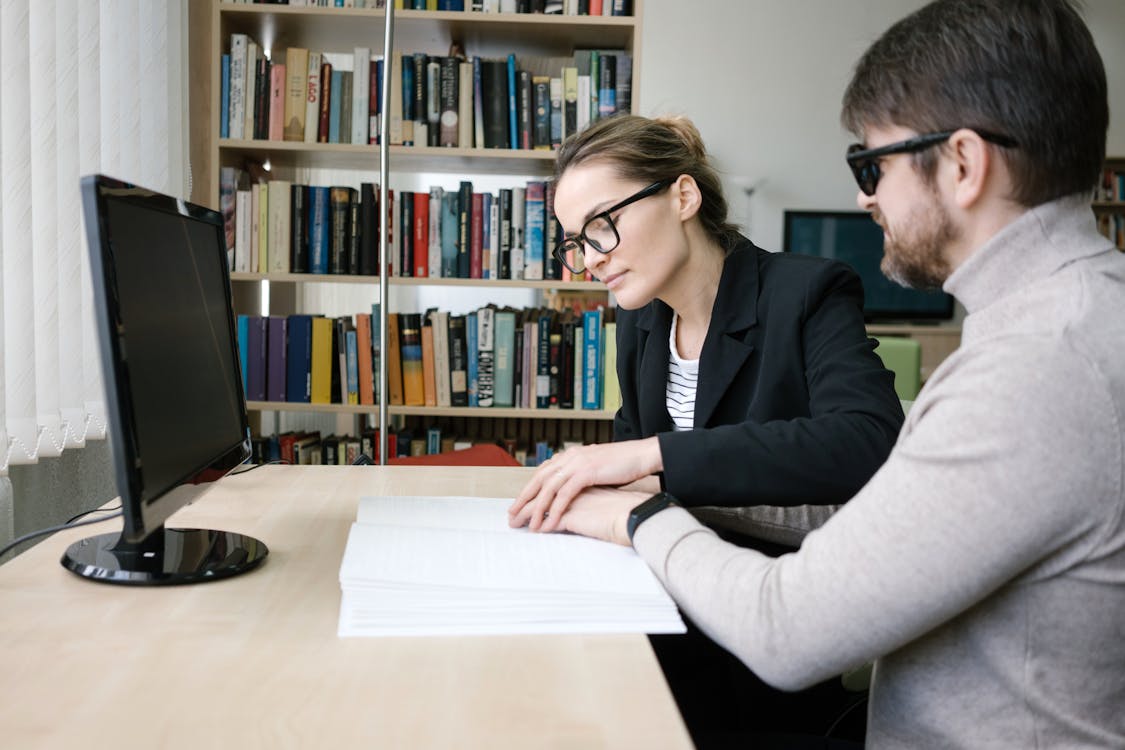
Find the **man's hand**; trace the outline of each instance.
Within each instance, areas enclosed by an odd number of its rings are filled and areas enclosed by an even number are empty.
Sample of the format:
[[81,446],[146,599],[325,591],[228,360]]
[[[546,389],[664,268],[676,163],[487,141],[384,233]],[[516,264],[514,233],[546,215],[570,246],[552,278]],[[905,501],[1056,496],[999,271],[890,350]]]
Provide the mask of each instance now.
[[561,521],[574,498],[585,489],[597,486],[620,486],[662,471],[663,466],[659,443],[655,436],[646,439],[584,446],[570,449],[556,455],[541,465],[509,509],[509,522],[512,527],[529,526],[532,531],[559,531]]
[[627,546],[631,544],[627,532],[628,518],[633,509],[645,501],[651,495],[644,493],[597,487],[584,490],[571,503],[557,525],[558,530],[570,532]]

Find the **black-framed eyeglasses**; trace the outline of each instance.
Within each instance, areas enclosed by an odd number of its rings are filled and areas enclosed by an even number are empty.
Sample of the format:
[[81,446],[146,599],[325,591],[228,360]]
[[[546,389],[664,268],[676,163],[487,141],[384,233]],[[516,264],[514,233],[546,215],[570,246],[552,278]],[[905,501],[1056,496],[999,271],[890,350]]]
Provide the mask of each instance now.
[[[920,152],[948,140],[958,130],[955,129],[921,135],[873,149],[865,149],[862,144],[853,144],[848,147],[846,160],[861,191],[868,196],[873,196],[882,175],[878,160],[882,157],[894,154]],[[1001,146],[1011,148],[1019,146],[1017,141],[1008,136],[974,128],[968,128],[984,139]]]
[[586,269],[585,258],[585,248],[590,248],[602,254],[608,254],[620,244],[620,236],[611,215],[624,207],[661,192],[675,182],[675,177],[653,183],[607,209],[596,214],[587,220],[578,234],[565,237],[554,249],[554,258],[573,273],[584,273]]

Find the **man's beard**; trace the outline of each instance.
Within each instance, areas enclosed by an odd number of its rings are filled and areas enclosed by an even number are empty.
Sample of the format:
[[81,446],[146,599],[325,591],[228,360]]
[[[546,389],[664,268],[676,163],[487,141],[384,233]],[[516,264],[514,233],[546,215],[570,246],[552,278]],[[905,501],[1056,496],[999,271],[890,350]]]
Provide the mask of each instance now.
[[939,289],[952,271],[944,255],[948,247],[959,238],[960,234],[946,210],[933,195],[934,200],[902,222],[891,232],[884,223],[882,215],[876,210],[874,218],[885,229],[884,256],[880,265],[882,273],[893,281],[903,286],[924,290]]

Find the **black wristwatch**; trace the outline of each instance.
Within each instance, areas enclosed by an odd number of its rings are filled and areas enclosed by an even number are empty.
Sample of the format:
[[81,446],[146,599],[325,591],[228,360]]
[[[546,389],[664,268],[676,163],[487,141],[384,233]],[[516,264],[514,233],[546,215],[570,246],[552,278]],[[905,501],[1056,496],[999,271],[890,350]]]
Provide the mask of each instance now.
[[653,515],[671,506],[680,505],[675,497],[667,492],[660,492],[641,503],[632,510],[627,520],[627,531],[628,537],[631,543],[638,526]]

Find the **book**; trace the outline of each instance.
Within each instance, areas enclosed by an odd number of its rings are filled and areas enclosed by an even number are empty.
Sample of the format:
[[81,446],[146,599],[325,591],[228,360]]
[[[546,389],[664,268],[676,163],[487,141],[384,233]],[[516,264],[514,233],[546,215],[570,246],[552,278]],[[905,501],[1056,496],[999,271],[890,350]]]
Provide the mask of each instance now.
[[399,319],[401,315],[389,311],[386,315],[386,330],[387,338],[386,342],[387,372],[387,391],[388,403],[392,405],[404,405],[404,388],[402,368],[401,345]]
[[359,403],[366,405],[374,405],[374,380],[376,376],[372,354],[372,316],[368,313],[358,313],[356,317],[357,352],[358,388]]
[[442,57],[440,61],[440,122],[439,145],[445,147],[457,147],[459,143],[459,59],[455,57]]
[[428,275],[432,277],[439,277],[443,275],[442,262],[442,228],[443,188],[435,186],[430,188],[429,195],[427,236],[428,248],[428,260],[427,267]]
[[478,407],[478,370],[477,327],[478,320],[476,314],[471,312],[465,316],[466,348],[466,371],[468,406],[473,407]]
[[304,142],[313,143],[317,142],[319,119],[321,87],[320,74],[322,61],[321,52],[309,51],[306,72],[306,86],[304,132]]
[[331,244],[332,217],[331,210],[330,187],[312,186],[308,189],[309,197],[308,246],[308,273],[324,274],[329,272]]
[[305,119],[307,112],[309,52],[306,48],[291,47],[287,49],[285,58],[286,84],[284,111],[284,141],[305,141]]
[[616,366],[616,352],[617,348],[616,335],[616,321],[607,321],[604,326],[603,334],[604,338],[604,359],[602,367],[603,373],[603,406],[605,410],[616,412],[622,405],[622,399]]
[[482,115],[483,148],[509,148],[508,72],[508,65],[506,61],[490,60],[481,60]]
[[457,278],[471,278],[471,229],[473,217],[473,187],[471,182],[462,180],[458,192],[457,266],[456,273]]
[[283,316],[268,316],[267,321],[267,331],[268,341],[266,349],[267,353],[266,383],[265,396],[267,401],[284,402],[287,397],[287,319]]
[[311,402],[322,404],[332,403],[332,346],[333,328],[331,319],[317,316],[312,319],[310,378]]
[[243,139],[245,122],[245,90],[247,86],[247,74],[249,37],[245,34],[236,33],[231,35],[230,46],[230,87],[228,107],[228,137],[232,139]]
[[437,406],[442,407],[452,406],[450,366],[449,331],[449,313],[435,310],[428,313],[433,327],[434,354],[435,390]]
[[351,193],[347,187],[332,187],[330,190],[329,203],[331,222],[331,232],[328,256],[328,273],[337,274],[349,274],[348,252],[350,245],[349,231],[350,227],[350,211]]
[[359,195],[360,199],[359,250],[359,274],[364,275],[376,275],[378,271],[378,248],[379,240],[378,233],[379,229],[378,220],[379,215],[377,186],[369,182],[362,182],[360,188]]
[[248,340],[249,332],[249,316],[245,314],[239,314],[236,318],[236,336],[239,349],[239,358],[241,379],[244,395],[248,390],[248,360],[249,344]]
[[289,273],[289,248],[290,244],[289,231],[289,213],[293,199],[290,183],[286,180],[269,180],[269,264],[267,268],[270,273]]
[[484,307],[476,312],[477,326],[476,340],[477,346],[477,405],[481,407],[490,407],[494,405],[495,387],[494,335],[494,322],[495,310],[491,307]]
[[266,379],[268,338],[267,325],[268,319],[261,316],[249,316],[247,320],[248,324],[247,349],[247,400],[258,401],[266,401]]
[[354,405],[359,403],[358,338],[356,329],[349,322],[345,334],[346,360],[346,390],[347,398],[346,403]]
[[428,636],[482,634],[627,632],[682,633],[685,629],[676,606],[635,550],[575,535],[532,533],[507,527],[508,498],[398,497],[361,497],[340,567],[341,601],[338,636]]
[[458,84],[458,145],[463,148],[472,148],[474,144],[474,125],[473,66],[471,62],[461,60],[458,66],[459,75]]
[[425,406],[437,406],[435,370],[435,358],[432,320],[428,314],[423,317],[421,333],[422,351],[423,391]]
[[413,277],[424,277],[429,276],[429,228],[430,224],[429,219],[430,193],[418,191],[413,194],[412,230],[413,246]]
[[515,331],[516,313],[508,309],[495,311],[494,318],[494,405],[498,407],[513,407],[513,382],[515,347]]
[[442,197],[441,226],[441,278],[458,278],[458,249],[459,227],[459,192],[451,190],[443,193]]
[[328,143],[331,135],[332,87],[332,83],[334,79],[332,64],[326,61],[321,64],[319,121],[317,125],[317,141],[321,143]]
[[309,273],[308,245],[309,234],[307,225],[308,221],[307,201],[308,189],[305,185],[295,184],[291,186],[290,205],[290,272],[295,273]]
[[278,141],[284,138],[283,134],[285,107],[286,75],[286,67],[283,63],[270,66],[268,132],[268,139]]
[[529,280],[540,280],[544,278],[546,212],[545,197],[545,183],[541,181],[529,181],[526,188],[525,209],[526,225],[524,229],[525,245],[523,278]]
[[601,377],[602,359],[602,340],[601,309],[583,312],[583,333],[582,352],[583,372],[582,395],[582,409],[597,410],[602,409]]
[[421,330],[421,315],[417,313],[401,313],[399,317],[400,325],[401,356],[404,406],[421,406],[425,404]]
[[371,53],[369,47],[354,47],[353,77],[351,89],[351,105],[350,144],[367,144],[369,140],[368,127],[369,127],[370,63]]
[[450,405],[455,407],[462,406],[468,406],[467,357],[467,346],[465,322],[465,315],[449,315],[448,322],[449,359],[450,385]]
[[219,137],[222,139],[229,138],[229,114],[230,92],[230,66],[231,54],[224,54],[221,56],[220,69],[220,132]]
[[284,400],[297,403],[309,403],[311,399],[312,318],[308,315],[290,315],[287,321],[286,396]]

